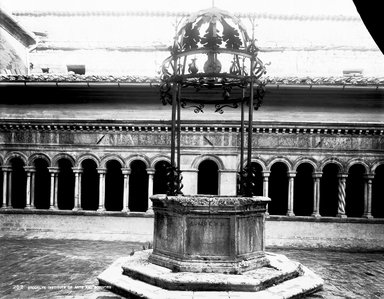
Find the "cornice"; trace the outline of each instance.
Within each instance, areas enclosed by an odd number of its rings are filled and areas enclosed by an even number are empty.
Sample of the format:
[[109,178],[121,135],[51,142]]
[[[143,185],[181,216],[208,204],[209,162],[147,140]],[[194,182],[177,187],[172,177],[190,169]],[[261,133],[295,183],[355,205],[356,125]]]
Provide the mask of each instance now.
[[[76,84],[79,86],[90,87],[90,83],[102,83],[106,84],[105,87],[112,86],[110,87],[128,86],[124,84],[151,84],[156,85],[161,83],[160,77],[138,76],[130,75],[120,76],[88,75],[66,74],[33,74],[31,75],[0,75],[0,83],[17,83],[27,85],[31,85],[35,83],[49,83],[53,86],[59,86],[63,83],[72,84]],[[283,76],[277,77],[265,77],[261,80],[268,86],[304,86],[309,88],[322,86],[327,87],[384,87],[384,77],[338,76],[315,76],[313,77]]]
[[[171,128],[171,123],[159,123],[149,121],[132,123],[114,123],[78,121],[74,122],[62,122],[54,120],[36,121],[19,120],[15,121],[3,121],[0,122],[0,132],[39,132],[58,133],[62,132],[85,133],[137,133],[141,134],[150,133],[170,132]],[[312,135],[343,136],[384,136],[384,125],[360,124],[310,124],[300,123],[296,124],[290,123],[285,124],[281,123],[259,123],[255,122],[253,132],[257,134],[261,134]],[[197,124],[199,123],[182,124],[181,131],[187,133],[203,133],[207,134],[232,133],[238,134],[241,130],[239,122],[230,122],[225,124],[205,123]]]

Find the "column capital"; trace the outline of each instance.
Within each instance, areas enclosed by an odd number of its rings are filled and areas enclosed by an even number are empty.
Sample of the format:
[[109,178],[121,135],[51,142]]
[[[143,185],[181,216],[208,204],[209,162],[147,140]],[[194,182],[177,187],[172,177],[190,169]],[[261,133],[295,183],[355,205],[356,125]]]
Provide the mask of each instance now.
[[263,170],[262,172],[262,176],[265,177],[269,177],[271,173],[271,171],[267,170]]
[[130,175],[131,173],[131,169],[129,168],[122,168],[121,170],[123,175]]
[[107,168],[96,168],[98,173],[101,174],[105,174],[107,172]]
[[3,172],[11,172],[12,170],[12,166],[8,165],[4,166],[2,166],[1,169]]
[[60,169],[59,167],[48,167],[49,172],[52,173],[59,173]]
[[321,178],[323,173],[321,172],[313,172],[312,174],[312,178]]
[[75,173],[82,173],[83,172],[83,168],[79,167],[72,167],[72,171]]
[[297,172],[295,171],[287,171],[287,176],[290,178],[294,178],[296,176]]
[[369,180],[373,180],[375,176],[376,175],[369,173],[371,174],[364,174],[363,178],[364,176],[364,179]]
[[26,172],[31,172],[29,173],[33,172],[36,172],[36,170],[35,166],[25,166],[23,167]]
[[148,175],[152,175],[155,174],[155,169],[153,168],[147,168],[146,170]]
[[339,178],[344,179],[348,178],[348,173],[340,173],[336,176]]

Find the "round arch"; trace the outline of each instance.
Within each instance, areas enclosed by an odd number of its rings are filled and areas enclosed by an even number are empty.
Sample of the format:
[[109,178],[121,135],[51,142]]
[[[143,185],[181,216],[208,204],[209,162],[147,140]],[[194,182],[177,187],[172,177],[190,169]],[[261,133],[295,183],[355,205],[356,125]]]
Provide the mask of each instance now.
[[125,163],[127,167],[127,168],[131,168],[131,163],[138,160],[142,161],[145,164],[146,168],[150,168],[151,163],[150,162],[148,158],[146,156],[138,154],[134,154],[136,155],[132,155],[127,158]]
[[[265,161],[259,158],[252,158],[251,163],[256,163],[260,165],[262,169],[262,171],[267,171],[267,167]],[[247,166],[248,162],[248,161],[246,158],[243,165],[244,169]],[[238,164],[238,170],[240,170],[240,164]]]
[[49,156],[43,153],[35,153],[30,156],[28,160],[28,166],[34,166],[35,164],[35,160],[37,159],[41,159],[48,163],[48,168],[51,164],[51,160]]
[[338,166],[339,170],[339,172],[344,172],[345,168],[344,166],[338,159],[334,158],[328,158],[322,161],[321,162],[319,166],[319,171],[323,172],[324,167],[329,164],[336,164]]
[[100,165],[100,167],[105,168],[107,163],[112,160],[119,162],[121,167],[123,168],[125,167],[125,163],[123,158],[121,156],[117,155],[107,155],[102,158],[98,165]]
[[98,168],[100,165],[100,160],[97,156],[93,154],[87,153],[82,155],[77,159],[76,164],[75,162],[76,167],[81,167],[82,164],[84,160],[91,160],[95,162]]
[[170,165],[171,161],[170,158],[168,156],[164,155],[158,155],[153,158],[152,158],[150,162],[150,166],[151,168],[155,168],[156,164],[161,161],[164,161],[169,163]]
[[214,155],[206,154],[205,155],[201,155],[196,157],[193,161],[190,168],[198,170],[199,166],[202,162],[206,160],[210,160],[216,163],[218,167],[218,170],[221,171],[225,169],[224,166],[224,164],[220,158]]
[[372,165],[371,169],[371,173],[375,173],[377,168],[382,165],[384,165],[384,160],[381,160],[376,162]]
[[52,160],[52,166],[57,167],[58,167],[58,161],[62,159],[66,159],[69,160],[72,165],[72,168],[75,164],[75,159],[70,155],[66,153],[60,153],[56,155],[55,155]]
[[293,164],[292,170],[297,172],[297,168],[302,164],[305,163],[309,164],[313,167],[313,171],[316,171],[318,169],[318,165],[317,164],[313,159],[305,157],[304,157],[297,159]]
[[10,166],[10,161],[14,158],[19,158],[23,161],[24,165],[27,165],[28,160],[26,156],[26,155],[22,154],[24,153],[18,152],[9,152],[11,153],[7,153],[4,159],[4,165]]
[[291,171],[292,169],[292,164],[287,158],[283,157],[272,157],[267,163],[267,170],[269,170],[270,172],[272,165],[278,162],[284,163],[287,167],[287,171]]
[[365,174],[369,173],[369,169],[370,169],[369,165],[364,161],[361,159],[353,159],[349,161],[348,162],[345,168],[346,173],[347,172],[349,172],[350,168],[355,165],[362,165],[365,169]]

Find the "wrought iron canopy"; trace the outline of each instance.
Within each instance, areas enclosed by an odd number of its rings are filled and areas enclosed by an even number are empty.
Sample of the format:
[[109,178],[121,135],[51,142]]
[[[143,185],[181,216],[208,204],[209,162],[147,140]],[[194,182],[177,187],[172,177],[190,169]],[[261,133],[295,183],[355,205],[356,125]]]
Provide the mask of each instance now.
[[[239,102],[238,98],[232,98],[231,94],[232,90],[238,88],[242,89],[247,87],[251,81],[259,85],[259,79],[265,72],[265,66],[258,57],[259,50],[256,45],[254,36],[250,37],[240,19],[228,12],[213,7],[209,9],[200,11],[189,16],[177,30],[171,50],[171,55],[162,63],[161,78],[163,83],[169,87],[172,83],[180,84],[182,88],[193,87],[198,91],[204,89],[220,88],[223,90],[222,97],[227,102]],[[218,104],[213,99],[205,98],[206,103]]]
[[[181,26],[177,27],[173,45],[170,49],[171,55],[162,63],[160,92],[163,105],[172,104],[171,157],[171,165],[169,171],[168,195],[181,194],[180,147],[181,123],[180,108],[192,107],[196,113],[202,112],[206,104],[214,104],[215,112],[223,113],[223,107],[236,108],[241,106],[241,121],[240,168],[238,186],[238,195],[254,196],[254,188],[252,180],[254,176],[254,168],[251,167],[253,110],[258,109],[261,104],[265,91],[264,85],[260,79],[266,72],[264,64],[258,57],[259,50],[255,43],[254,30],[254,20],[250,20],[253,26],[252,37],[250,37],[240,19],[228,12],[213,7],[206,10],[202,10],[187,17]],[[243,169],[244,149],[244,103],[247,103],[249,108],[248,119],[248,166]]]

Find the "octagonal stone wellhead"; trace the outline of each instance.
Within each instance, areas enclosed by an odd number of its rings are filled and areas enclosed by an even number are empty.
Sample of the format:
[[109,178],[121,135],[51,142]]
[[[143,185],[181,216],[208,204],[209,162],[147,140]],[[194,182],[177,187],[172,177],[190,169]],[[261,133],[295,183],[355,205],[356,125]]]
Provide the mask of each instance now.
[[208,195],[178,196],[155,195],[151,197],[153,203],[154,217],[154,232],[153,251],[149,258],[149,262],[170,269],[175,272],[194,272],[238,274],[268,265],[268,260],[265,256],[265,211],[270,199],[262,196],[246,197]]

